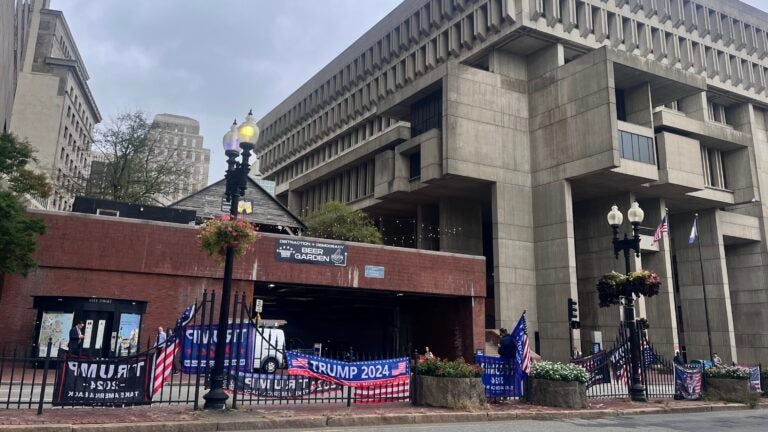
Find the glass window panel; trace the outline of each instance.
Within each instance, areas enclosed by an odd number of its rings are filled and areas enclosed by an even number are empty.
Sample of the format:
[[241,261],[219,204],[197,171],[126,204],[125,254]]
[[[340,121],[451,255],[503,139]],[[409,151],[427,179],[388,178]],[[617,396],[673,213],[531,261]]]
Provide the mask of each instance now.
[[638,140],[638,144],[640,155],[638,161],[648,163],[650,159],[649,158],[647,140],[645,137],[637,136]]
[[632,143],[632,157],[631,159],[636,161],[640,160],[640,153],[639,149],[638,136],[634,134],[631,135]]

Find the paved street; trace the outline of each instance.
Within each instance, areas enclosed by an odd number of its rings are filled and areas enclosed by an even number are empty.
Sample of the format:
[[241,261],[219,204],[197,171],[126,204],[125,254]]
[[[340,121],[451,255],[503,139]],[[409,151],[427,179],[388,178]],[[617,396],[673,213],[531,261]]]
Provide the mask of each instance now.
[[313,429],[326,432],[332,431],[347,432],[365,431],[366,432],[375,431],[422,432],[426,431],[447,432],[570,432],[590,431],[607,432],[634,431],[664,432],[668,431],[681,432],[708,432],[713,431],[764,432],[768,423],[768,410],[745,410],[740,411],[681,414],[649,415],[620,417],[591,420],[551,421],[528,421],[524,420],[503,422],[460,423],[446,424],[352,428],[335,428]]

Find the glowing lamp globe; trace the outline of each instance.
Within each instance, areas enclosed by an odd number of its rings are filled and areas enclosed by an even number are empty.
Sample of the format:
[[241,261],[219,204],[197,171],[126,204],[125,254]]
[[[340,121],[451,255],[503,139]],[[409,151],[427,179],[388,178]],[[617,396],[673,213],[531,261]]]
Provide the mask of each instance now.
[[238,139],[241,144],[247,144],[254,145],[258,139],[259,135],[259,129],[256,122],[253,117],[252,112],[250,110],[244,122],[240,125],[237,131],[238,133]]

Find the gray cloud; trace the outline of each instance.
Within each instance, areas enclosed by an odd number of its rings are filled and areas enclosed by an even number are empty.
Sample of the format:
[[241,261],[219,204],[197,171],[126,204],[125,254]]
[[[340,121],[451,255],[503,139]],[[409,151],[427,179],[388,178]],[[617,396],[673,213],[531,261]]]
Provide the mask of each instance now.
[[213,149],[209,181],[218,180],[223,174],[225,163],[219,141],[235,116],[241,120],[250,107],[258,118],[279,103],[396,6],[401,0],[227,0],[223,1],[185,0],[53,0],[52,8],[63,10],[91,78],[90,85],[105,120],[124,110],[141,109],[152,115],[163,112],[190,116],[200,121],[206,147]]

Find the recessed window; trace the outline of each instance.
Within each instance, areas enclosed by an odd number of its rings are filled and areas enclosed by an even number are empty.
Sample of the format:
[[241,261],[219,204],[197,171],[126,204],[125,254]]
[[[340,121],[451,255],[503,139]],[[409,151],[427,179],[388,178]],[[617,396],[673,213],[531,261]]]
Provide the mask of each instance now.
[[705,184],[710,187],[722,189],[727,189],[725,174],[723,169],[722,154],[721,150],[701,146],[701,152]]
[[420,152],[416,152],[409,155],[410,175],[410,180],[415,180],[420,178],[421,170],[421,163]]
[[624,131],[619,131],[619,144],[622,158],[650,164],[655,164],[655,147],[653,138],[631,133]]

